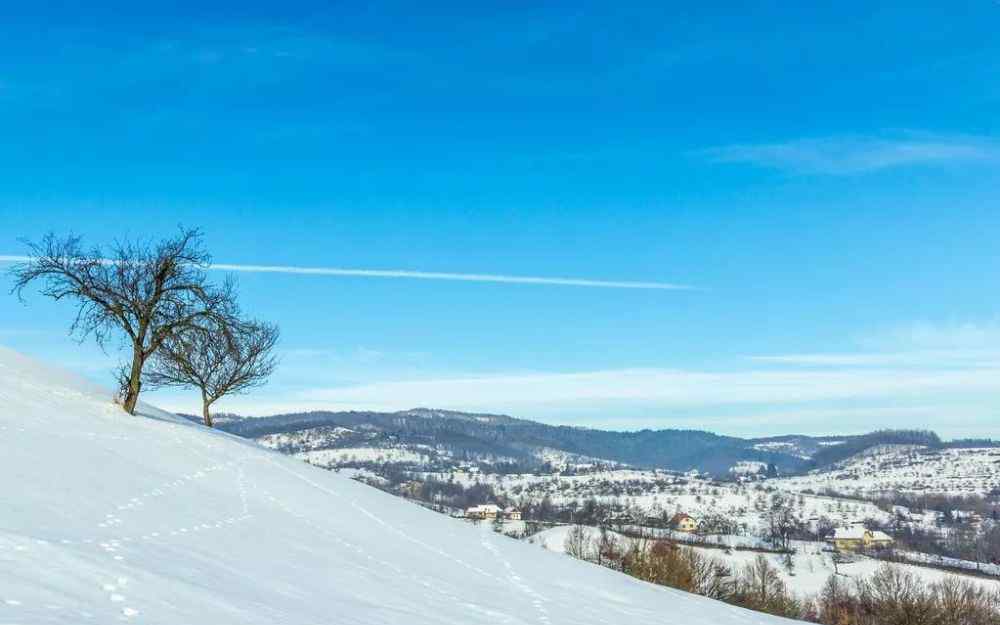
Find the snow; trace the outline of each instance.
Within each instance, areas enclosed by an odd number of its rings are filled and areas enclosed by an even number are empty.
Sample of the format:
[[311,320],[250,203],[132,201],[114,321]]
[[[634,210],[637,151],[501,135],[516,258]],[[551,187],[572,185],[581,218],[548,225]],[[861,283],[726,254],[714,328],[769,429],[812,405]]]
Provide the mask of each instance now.
[[852,456],[829,469],[802,476],[783,478],[769,483],[783,489],[797,491],[808,490],[821,491],[829,488],[841,493],[865,496],[873,496],[886,492],[933,493],[953,495],[985,495],[991,492],[1000,492],[1000,448],[974,448],[936,449],[910,445],[881,445]]
[[1000,578],[1000,564],[994,564],[978,562],[918,552],[896,550],[894,554],[898,557],[911,562],[920,563],[924,563],[933,566],[939,566],[972,571]]
[[481,474],[472,476],[456,472],[421,474],[443,481],[453,480],[464,485],[488,484],[499,494],[522,505],[531,502],[537,503],[547,496],[556,506],[574,502],[580,505],[590,498],[605,504],[635,506],[650,514],[685,512],[696,518],[714,514],[722,515],[742,526],[746,533],[760,533],[767,524],[765,516],[776,497],[790,499],[796,517],[803,522],[825,516],[838,525],[849,525],[871,519],[887,522],[892,521],[892,516],[871,503],[789,491],[783,492],[777,488],[785,480],[771,480],[753,485],[715,482],[656,471],[622,470],[607,470],[579,475]]
[[797,444],[789,442],[767,442],[754,444],[753,448],[759,451],[777,452],[784,453],[806,459],[811,456],[801,451]]
[[763,473],[767,472],[767,463],[756,461],[740,461],[729,468],[729,473],[739,475]]
[[568,452],[558,449],[547,447],[538,447],[531,452],[538,460],[549,463],[554,466],[565,468],[587,469],[596,465],[601,464],[611,466],[624,466],[622,463]]
[[698,625],[780,623],[778,619],[652,585],[494,534],[489,528],[442,516],[344,477],[146,406],[133,418],[111,403],[111,393],[0,347],[0,437],[4,442],[0,473],[0,622],[19,624],[137,623],[183,625],[352,623],[357,624],[619,624],[652,622]]
[[866,527],[859,525],[848,527],[844,527],[836,528],[832,537],[835,540],[862,540],[867,532]]
[[307,451],[294,454],[294,456],[315,465],[323,467],[333,467],[348,462],[376,462],[380,464],[407,463],[419,464],[430,461],[430,457],[408,448],[376,448],[358,447],[356,448],[342,448]]
[[320,426],[291,432],[264,435],[256,439],[260,445],[273,449],[282,449],[286,448],[302,450],[309,450],[322,449],[331,446],[342,438],[355,432],[351,429],[338,426]]

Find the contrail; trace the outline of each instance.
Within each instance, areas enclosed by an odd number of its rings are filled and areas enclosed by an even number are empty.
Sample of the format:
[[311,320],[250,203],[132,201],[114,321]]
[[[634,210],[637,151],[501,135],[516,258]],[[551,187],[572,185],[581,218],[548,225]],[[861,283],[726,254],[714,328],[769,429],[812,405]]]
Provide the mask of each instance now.
[[[695,290],[690,286],[664,282],[616,281],[555,277],[520,276],[509,275],[395,270],[284,266],[230,264],[218,263],[209,265],[211,270],[238,272],[333,276],[343,276],[476,282],[568,286],[598,288],[659,290]],[[26,256],[18,256],[0,255],[0,262],[23,262],[31,259]]]

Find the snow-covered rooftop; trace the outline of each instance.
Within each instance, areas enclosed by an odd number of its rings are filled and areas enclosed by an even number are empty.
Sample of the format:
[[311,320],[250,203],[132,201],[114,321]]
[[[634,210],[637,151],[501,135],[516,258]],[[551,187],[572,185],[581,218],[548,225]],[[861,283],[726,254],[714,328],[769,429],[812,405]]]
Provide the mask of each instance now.
[[851,526],[853,527],[837,528],[836,529],[832,537],[835,540],[860,540],[865,537],[867,530],[862,526]]

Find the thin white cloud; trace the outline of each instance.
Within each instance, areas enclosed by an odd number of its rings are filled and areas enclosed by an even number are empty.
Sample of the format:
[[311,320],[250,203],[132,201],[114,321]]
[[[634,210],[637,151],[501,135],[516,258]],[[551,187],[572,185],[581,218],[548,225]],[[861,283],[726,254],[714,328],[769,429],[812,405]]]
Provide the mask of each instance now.
[[1000,366],[957,370],[870,369],[708,372],[649,369],[634,369],[552,374],[548,373],[501,375],[465,378],[381,382],[356,386],[309,390],[298,394],[292,399],[307,402],[326,402],[340,406],[378,406],[384,408],[403,408],[421,405],[474,409],[513,410],[527,406],[560,405],[569,406],[600,402],[624,404],[639,402],[664,408],[683,408],[742,405],[782,405],[812,402],[863,399],[887,399],[961,392],[979,394],[1000,392]]
[[876,348],[890,349],[943,350],[991,350],[1000,352],[1000,321],[964,321],[942,322],[917,321],[898,325],[863,339],[863,344]]
[[891,366],[914,367],[1000,367],[1000,322],[993,320],[939,322],[917,321],[893,325],[858,337],[856,341],[860,349],[855,352],[830,353],[802,353],[748,356],[749,360],[777,365],[791,365],[837,367],[880,367]]
[[840,367],[879,367],[892,366],[915,367],[949,367],[958,366],[981,367],[993,367],[1000,366],[1000,351],[984,349],[969,349],[967,350],[936,350],[878,353],[812,353],[750,356],[750,360],[764,363],[811,366]]
[[[266,273],[323,276],[429,280],[561,286],[620,289],[661,290],[695,290],[693,286],[664,282],[599,280],[583,278],[520,276],[516,275],[396,270],[261,265],[215,263],[210,266],[214,270],[247,273]],[[23,262],[29,260],[28,256],[0,255],[0,263]]]
[[1000,159],[1000,147],[993,141],[975,137],[955,136],[915,135],[895,138],[856,136],[836,136],[802,139],[771,143],[727,145],[703,150],[701,154],[714,162],[747,164],[797,173],[844,175],[863,173],[901,166],[953,162],[992,160]]

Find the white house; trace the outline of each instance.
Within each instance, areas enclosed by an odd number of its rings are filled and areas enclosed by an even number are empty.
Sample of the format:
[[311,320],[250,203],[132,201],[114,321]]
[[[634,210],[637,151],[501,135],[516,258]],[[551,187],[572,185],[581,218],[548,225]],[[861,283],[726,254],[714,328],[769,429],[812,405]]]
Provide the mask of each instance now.
[[495,519],[503,513],[500,507],[494,504],[485,504],[471,507],[466,510],[466,518],[475,519]]
[[509,520],[521,520],[522,516],[521,511],[513,507],[509,507],[502,509],[498,506],[494,504],[483,504],[468,508],[465,512],[465,517],[470,519],[485,520],[493,520],[498,518]]

